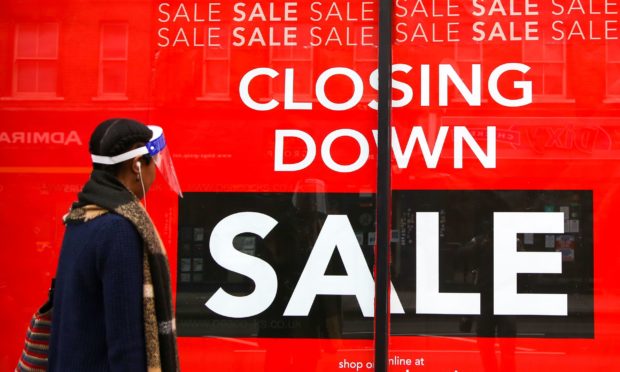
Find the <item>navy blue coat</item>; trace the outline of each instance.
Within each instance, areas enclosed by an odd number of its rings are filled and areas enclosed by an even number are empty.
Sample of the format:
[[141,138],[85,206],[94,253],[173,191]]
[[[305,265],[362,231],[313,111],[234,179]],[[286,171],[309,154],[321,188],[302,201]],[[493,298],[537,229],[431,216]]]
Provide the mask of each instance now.
[[56,277],[49,365],[49,370],[62,372],[79,371],[146,371],[146,361],[143,316],[143,248],[141,238],[132,223],[118,215],[107,213],[88,222],[68,225],[64,237]]

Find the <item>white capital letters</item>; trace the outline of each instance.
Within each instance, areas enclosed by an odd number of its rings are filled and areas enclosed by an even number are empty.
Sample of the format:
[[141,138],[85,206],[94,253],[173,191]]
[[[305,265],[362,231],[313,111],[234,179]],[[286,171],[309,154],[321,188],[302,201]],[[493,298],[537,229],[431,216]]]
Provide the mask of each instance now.
[[250,317],[261,313],[271,305],[276,295],[278,286],[276,273],[270,265],[259,258],[242,253],[233,247],[232,240],[238,235],[244,233],[252,233],[264,238],[277,224],[276,220],[262,213],[250,212],[242,212],[226,217],[215,226],[210,239],[210,251],[215,262],[226,269],[248,277],[255,282],[255,290],[247,296],[239,296],[231,295],[220,287],[204,305],[216,313],[225,317],[238,318]]
[[564,227],[563,212],[495,212],[494,217],[494,311],[495,315],[554,315],[558,316],[567,315],[567,294],[517,294],[517,273],[561,273],[562,269],[561,252],[517,252],[517,233],[564,233]]
[[467,143],[484,168],[496,168],[496,127],[492,126],[487,127],[487,153],[485,153],[465,126],[454,126],[454,168],[459,169],[463,168],[463,140]]
[[439,214],[435,212],[416,212],[416,313],[421,314],[480,314],[480,293],[439,293]]
[[[327,167],[337,172],[344,173],[349,173],[358,170],[368,161],[369,155],[369,146],[365,137],[359,132],[352,129],[339,129],[329,134],[325,139],[321,147],[321,155]],[[343,165],[334,161],[331,155],[331,147],[333,142],[340,137],[349,137],[355,140],[359,145],[360,153],[356,161],[348,165]]]
[[312,102],[294,102],[294,68],[285,68],[285,80],[284,103],[284,110],[312,110]]
[[[312,163],[316,155],[316,147],[314,141],[310,135],[303,131],[290,129],[292,130],[276,130],[275,133],[274,160],[274,171],[296,171],[304,169]],[[307,151],[305,158],[296,163],[284,163],[284,137],[294,137],[300,139],[305,143]]]
[[279,74],[278,72],[270,68],[256,68],[246,73],[242,78],[239,85],[239,91],[240,97],[243,103],[250,108],[259,111],[268,111],[273,109],[278,106],[279,103],[276,100],[272,99],[268,102],[264,103],[260,103],[256,101],[250,96],[249,91],[249,85],[252,80],[256,77],[260,75],[265,75],[275,79]]
[[529,66],[519,63],[509,63],[498,66],[490,75],[488,81],[488,89],[491,96],[496,102],[506,107],[518,107],[527,105],[532,103],[532,81],[515,81],[513,85],[515,89],[521,89],[523,93],[522,97],[518,99],[507,99],[499,92],[498,81],[502,74],[508,71],[518,71],[524,74],[530,70]]
[[[317,295],[355,295],[364,317],[372,317],[374,313],[374,282],[354,232],[346,215],[329,215],[326,219],[304,269],[284,313],[284,316],[307,316]],[[333,254],[337,248],[345,268],[347,275],[324,275]],[[392,299],[393,313],[405,313],[392,285]]]
[[[315,92],[318,101],[325,107],[333,111],[342,111],[350,109],[356,106],[362,98],[364,89],[364,85],[360,76],[353,70],[343,67],[334,67],[323,72],[318,78],[316,82]],[[331,101],[326,95],[325,86],[329,78],[330,78],[336,75],[342,75],[349,78],[353,84],[354,90],[350,99],[342,103],[336,103]]]

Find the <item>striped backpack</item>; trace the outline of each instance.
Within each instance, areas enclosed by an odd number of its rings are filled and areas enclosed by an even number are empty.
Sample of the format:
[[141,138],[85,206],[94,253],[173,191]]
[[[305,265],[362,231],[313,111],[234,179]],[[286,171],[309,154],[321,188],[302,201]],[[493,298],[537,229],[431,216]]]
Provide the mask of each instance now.
[[48,363],[49,344],[51,331],[53,303],[54,279],[52,279],[52,283],[49,292],[49,297],[47,301],[33,316],[27,331],[24,348],[15,371],[18,372],[32,372],[47,371]]

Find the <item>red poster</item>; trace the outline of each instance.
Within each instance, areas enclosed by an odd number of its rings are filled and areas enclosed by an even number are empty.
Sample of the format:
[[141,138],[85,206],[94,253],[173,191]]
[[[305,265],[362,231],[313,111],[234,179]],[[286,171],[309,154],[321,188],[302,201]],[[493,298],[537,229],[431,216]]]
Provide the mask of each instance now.
[[[374,371],[374,279],[377,207],[379,1],[327,1],[76,1],[49,2],[6,0],[0,5],[0,222],[3,247],[0,263],[0,310],[5,322],[1,343],[0,370],[12,370],[18,361],[30,315],[42,302],[55,271],[64,232],[62,218],[91,172],[88,139],[97,124],[111,117],[127,117],[164,127],[184,197],[171,194],[160,176],[149,193],[147,207],[163,239],[170,262],[181,366],[184,371],[221,370],[250,371]],[[615,371],[620,365],[616,346],[620,331],[620,290],[617,282],[616,213],[620,208],[618,186],[620,143],[620,3],[610,0],[394,0],[392,17],[391,164],[391,243],[389,371]]]

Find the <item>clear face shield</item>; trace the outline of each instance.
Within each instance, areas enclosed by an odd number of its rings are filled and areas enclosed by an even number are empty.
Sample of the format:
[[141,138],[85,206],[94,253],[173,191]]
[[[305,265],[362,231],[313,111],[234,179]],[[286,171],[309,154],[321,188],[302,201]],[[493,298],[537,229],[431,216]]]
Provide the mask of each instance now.
[[148,127],[153,133],[151,140],[146,145],[112,157],[106,156],[102,156],[91,154],[93,163],[104,164],[108,165],[117,164],[135,157],[148,154],[150,155],[160,173],[172,191],[182,197],[182,192],[176,174],[172,159],[163,134],[163,130],[160,126],[149,125]]

